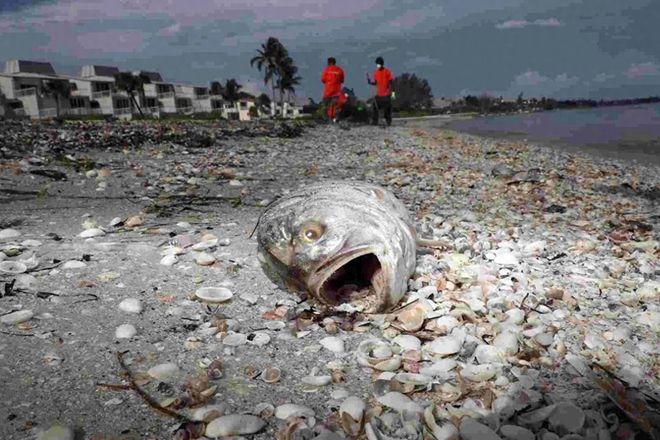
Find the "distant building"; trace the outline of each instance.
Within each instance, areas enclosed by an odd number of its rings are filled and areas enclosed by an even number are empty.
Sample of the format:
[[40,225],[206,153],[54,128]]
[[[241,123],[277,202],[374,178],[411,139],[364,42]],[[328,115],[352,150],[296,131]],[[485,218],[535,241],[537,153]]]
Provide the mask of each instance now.
[[70,78],[70,81],[76,85],[76,90],[74,94],[77,97],[87,97],[90,101],[89,114],[111,116],[125,119],[132,117],[132,109],[129,95],[124,91],[118,90],[115,84],[115,75],[120,73],[119,68],[111,66],[86,65],[81,68],[80,77]]

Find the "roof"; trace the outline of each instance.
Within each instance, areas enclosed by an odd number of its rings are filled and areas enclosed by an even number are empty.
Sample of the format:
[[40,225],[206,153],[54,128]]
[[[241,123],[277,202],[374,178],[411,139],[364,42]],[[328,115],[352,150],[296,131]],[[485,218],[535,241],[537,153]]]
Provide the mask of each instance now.
[[86,65],[82,67],[80,76],[84,78],[97,77],[109,77],[113,78],[116,74],[120,73],[119,69],[113,66],[91,65]]
[[13,78],[34,78],[41,79],[62,80],[67,78],[61,76],[55,75],[51,75],[35,73],[20,72],[18,73],[8,73],[0,73],[0,76],[8,77]]
[[170,84],[165,82],[160,74],[161,73],[156,72],[142,71],[138,71],[137,74],[141,74],[147,76],[153,84],[154,83],[161,83]]
[[24,73],[47,75],[55,76],[56,72],[50,63],[37,61],[25,60],[11,60],[6,62],[5,73],[9,74]]

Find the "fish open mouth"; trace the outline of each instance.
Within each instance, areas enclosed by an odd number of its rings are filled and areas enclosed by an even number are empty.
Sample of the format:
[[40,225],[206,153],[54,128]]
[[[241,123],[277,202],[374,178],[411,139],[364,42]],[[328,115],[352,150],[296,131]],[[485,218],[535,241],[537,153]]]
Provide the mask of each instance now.
[[376,255],[368,249],[356,249],[343,253],[327,262],[315,273],[315,292],[318,298],[323,302],[330,305],[336,305],[354,301],[374,294],[376,298],[381,298],[386,286],[384,268]]

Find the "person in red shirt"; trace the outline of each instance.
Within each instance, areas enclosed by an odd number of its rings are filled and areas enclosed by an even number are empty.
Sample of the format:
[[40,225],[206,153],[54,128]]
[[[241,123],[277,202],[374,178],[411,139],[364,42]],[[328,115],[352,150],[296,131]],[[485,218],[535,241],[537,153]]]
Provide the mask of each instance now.
[[336,61],[334,57],[328,57],[327,64],[321,75],[321,81],[324,85],[323,94],[323,103],[326,108],[326,113],[330,121],[335,122],[339,112],[337,100],[340,99],[341,91],[341,86],[344,81],[344,72],[340,67],[336,65]]
[[372,114],[372,123],[378,126],[379,111],[383,110],[384,116],[388,126],[390,126],[392,121],[392,107],[391,98],[393,77],[391,71],[384,67],[384,61],[382,57],[378,57],[376,60],[377,67],[373,74],[373,81],[367,76],[368,83],[376,86],[376,95],[374,99],[375,103],[375,108]]

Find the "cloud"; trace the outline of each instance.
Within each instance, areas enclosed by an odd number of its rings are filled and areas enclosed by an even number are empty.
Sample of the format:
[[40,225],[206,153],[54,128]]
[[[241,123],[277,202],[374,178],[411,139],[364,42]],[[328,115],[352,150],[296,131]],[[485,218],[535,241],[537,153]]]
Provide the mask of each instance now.
[[511,20],[496,24],[496,28],[501,29],[518,29],[527,27],[531,26],[544,27],[558,27],[562,25],[560,21],[552,16],[552,18],[542,19],[538,19],[533,21],[523,20]]
[[557,74],[554,78],[545,76],[534,70],[528,70],[515,76],[508,91],[500,94],[512,96],[522,91],[529,96],[554,95],[579,83],[579,78],[575,76],[570,76],[566,73]]
[[624,73],[624,75],[631,79],[650,76],[655,76],[660,75],[660,67],[658,64],[651,62],[643,62],[645,63],[632,64]]
[[441,66],[444,64],[440,60],[427,56],[416,56],[410,60],[407,64],[411,65],[420,66]]
[[81,33],[75,33],[71,30],[66,28],[58,30],[62,25],[59,25],[47,30],[46,35],[50,35],[49,41],[46,45],[38,48],[46,52],[63,53],[68,53],[77,57],[96,57],[100,55],[133,53],[144,48],[146,35],[142,32],[133,30],[116,30],[100,31]]
[[594,77],[592,81],[595,82],[599,83],[603,83],[613,79],[617,76],[616,75],[604,73],[599,73]]
[[159,35],[164,36],[168,36],[176,34],[180,32],[181,30],[181,23],[177,22],[175,22],[175,23],[169,26],[163,28],[159,31]]

